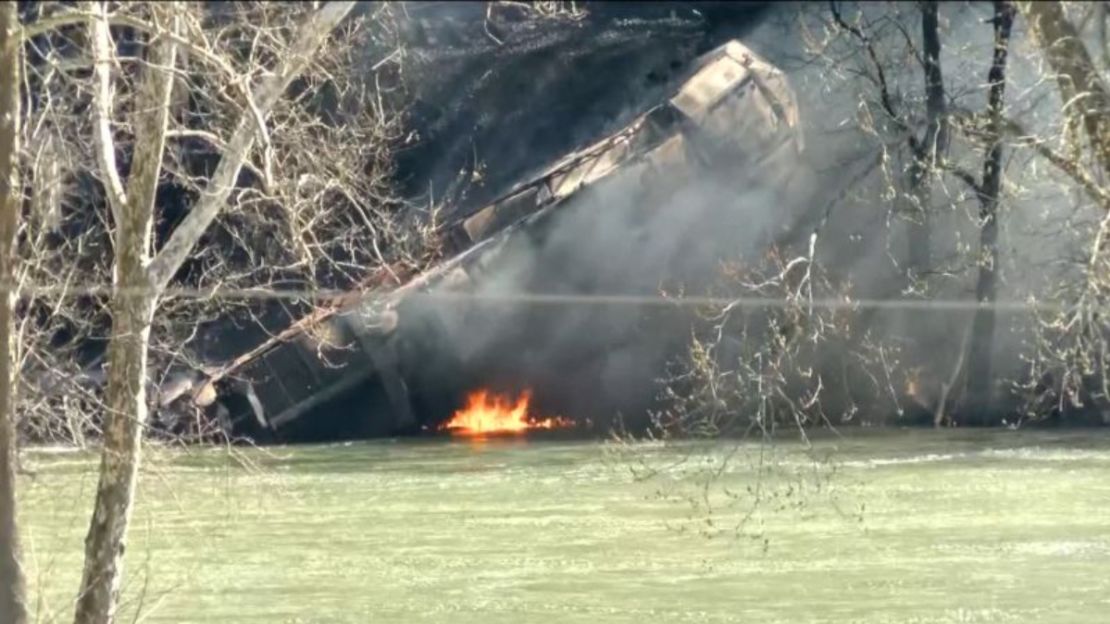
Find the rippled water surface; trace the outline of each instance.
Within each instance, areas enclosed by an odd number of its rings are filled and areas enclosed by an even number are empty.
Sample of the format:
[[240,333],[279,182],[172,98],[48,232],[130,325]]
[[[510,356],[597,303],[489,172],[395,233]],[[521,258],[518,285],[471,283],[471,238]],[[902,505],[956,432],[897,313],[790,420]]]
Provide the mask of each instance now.
[[[1110,622],[1110,437],[1105,433],[925,433],[870,435],[821,440],[807,453],[798,445],[632,446],[567,441],[385,442],[242,452],[231,458],[225,449],[149,452],[128,550],[123,621],[231,623],[236,622],[638,622]],[[94,479],[94,461],[82,455],[40,450],[30,456],[38,476],[20,483],[28,564],[39,621],[70,621]]]

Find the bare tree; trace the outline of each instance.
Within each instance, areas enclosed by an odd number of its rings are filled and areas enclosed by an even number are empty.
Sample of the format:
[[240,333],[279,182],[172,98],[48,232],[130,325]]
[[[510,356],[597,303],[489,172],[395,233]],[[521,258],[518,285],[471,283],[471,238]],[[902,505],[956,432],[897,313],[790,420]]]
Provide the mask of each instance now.
[[265,135],[265,118],[324,43],[330,33],[351,10],[354,3],[338,2],[324,6],[304,23],[273,71],[254,86],[243,86],[251,98],[227,141],[214,171],[196,203],[155,256],[150,256],[154,197],[162,164],[173,85],[180,8],[175,5],[151,5],[155,33],[148,45],[148,59],[136,91],[133,163],[126,187],[118,174],[110,126],[111,78],[109,69],[113,54],[106,8],[94,8],[88,24],[97,81],[95,107],[98,160],[116,225],[112,341],[109,353],[109,374],[106,398],[109,412],[95,506],[86,543],[86,561],[76,614],[76,623],[111,623],[117,601],[127,526],[134,495],[143,426],[147,418],[147,348],[152,317],[160,296],[226,202],[256,139]]
[[[711,448],[686,446],[707,471],[696,479],[688,501],[711,514],[712,488],[737,450],[731,438],[769,439],[777,431],[798,431],[804,440],[809,428],[855,422],[887,423],[894,416],[917,424],[985,425],[1014,422],[1023,399],[1016,386],[1026,384],[1028,416],[1041,418],[1064,403],[1110,396],[1107,371],[1110,348],[1104,314],[1110,299],[1110,259],[1105,249],[1107,210],[1106,171],[1096,154],[1106,115],[1097,76],[1083,58],[1079,28],[1068,30],[1064,9],[1049,3],[1026,3],[1021,11],[1054,15],[1053,28],[1068,44],[1048,36],[1049,45],[1074,48],[1066,59],[1049,60],[1060,83],[1058,103],[1035,62],[1024,64],[1014,40],[1024,35],[1013,3],[999,1],[988,18],[979,6],[956,8],[938,3],[807,6],[797,21],[808,48],[791,78],[816,73],[818,117],[811,120],[806,145],[831,154],[829,185],[835,195],[811,208],[821,214],[807,250],[798,235],[760,257],[727,266],[712,295],[734,302],[710,308],[694,325],[690,345],[661,379],[661,404],[648,435],[656,439],[693,438],[726,439]],[[913,213],[907,249],[885,254],[894,271],[859,271],[849,250],[888,247],[890,217],[905,207],[928,214],[927,230]],[[1017,293],[1035,300],[1064,301],[1065,312],[1044,314],[1038,329],[1031,313],[1012,326],[1033,344],[1016,344],[995,307],[1000,297]],[[869,140],[856,152],[826,147],[854,121],[852,132]],[[928,301],[891,300],[907,283],[914,294],[948,295],[943,309],[931,310]],[[1022,275],[1041,256],[1064,269],[1039,282]],[[758,484],[742,493],[718,486],[716,496],[758,505],[763,493]],[[1000,349],[1031,359],[1032,381],[1012,361],[997,363]],[[914,312],[913,323],[875,323],[883,312],[903,313]],[[922,331],[921,317],[941,318],[945,333]],[[877,163],[848,176],[844,161]],[[928,259],[918,253],[925,232],[930,238]],[[1073,199],[1074,204],[1033,194],[1041,191]],[[1028,226],[1037,238],[1019,239],[1017,229]],[[1064,243],[1046,244],[1045,238],[1063,231]],[[942,42],[946,59],[956,59],[941,76]],[[962,23],[954,27],[944,19],[958,10]],[[852,206],[861,217],[836,212],[840,206]],[[881,224],[868,230],[858,223],[865,219]],[[1030,202],[1038,205],[1036,220],[1028,216]],[[751,473],[763,474],[763,454]],[[1029,239],[1045,250],[1021,247]],[[1046,224],[1066,224],[1049,234]],[[876,275],[898,284],[892,289]]]
[[915,275],[921,275],[931,269],[930,215],[929,206],[931,177],[936,169],[938,160],[948,148],[948,125],[943,77],[940,59],[941,45],[938,21],[938,2],[921,2],[921,18],[926,107],[926,126],[922,140],[910,135],[909,142],[913,157],[909,173],[910,196],[917,212],[917,220],[911,224],[909,243],[909,268]]
[[1110,89],[1098,68],[1079,28],[1067,17],[1064,4],[1056,2],[1023,2],[1017,3],[1035,43],[1055,78],[1063,128],[1059,137],[1041,135],[1013,123],[1009,131],[1053,165],[1100,213],[1093,216],[1094,226],[1080,230],[1088,239],[1081,243],[1086,250],[1070,260],[1076,270],[1049,295],[1065,304],[1065,310],[1042,316],[1036,343],[1036,352],[1031,358],[1031,376],[1025,387],[1029,394],[1028,415],[1034,417],[1047,412],[1061,415],[1073,408],[1101,413],[1103,422],[1107,421],[1110,360],[1107,356],[1108,337],[1104,319],[1106,306],[1110,301],[1110,285],[1106,278],[1110,259],[1107,247],[1110,227],[1110,196],[1105,179],[1110,169]]
[[[117,603],[123,556],[140,455],[142,428],[148,417],[146,392],[148,345],[151,319],[164,283],[149,270],[155,194],[162,161],[177,45],[171,36],[154,37],[136,96],[134,157],[126,185],[119,175],[111,129],[111,41],[105,5],[93,5],[89,28],[96,85],[94,108],[97,155],[101,176],[107,188],[115,229],[114,290],[112,298],[112,336],[108,358],[109,373],[106,400],[109,415],[104,431],[100,478],[86,545],[85,564],[75,621],[79,623],[112,622]],[[166,3],[152,7],[153,25],[173,36],[178,30],[178,5]]]
[[[316,7],[254,3],[229,5],[85,3],[76,7],[47,2],[27,8],[25,25],[10,13],[13,36],[5,40],[6,69],[28,67],[24,81],[5,73],[18,88],[4,89],[5,104],[29,102],[26,111],[13,110],[12,147],[5,162],[5,215],[28,209],[29,227],[9,236],[21,261],[18,273],[7,263],[6,279],[27,286],[12,318],[21,348],[12,356],[21,384],[19,411],[24,431],[46,437],[58,435],[77,441],[89,431],[101,439],[103,450],[96,501],[86,543],[86,561],[76,613],[78,623],[113,620],[143,434],[148,427],[148,390],[175,367],[203,368],[206,355],[196,327],[242,309],[251,320],[263,307],[284,309],[286,325],[317,303],[309,296],[288,310],[281,296],[260,305],[211,297],[165,297],[172,285],[203,291],[280,287],[282,279],[303,287],[372,288],[396,281],[435,257],[427,252],[437,236],[434,214],[412,214],[390,194],[390,151],[400,132],[392,83],[383,73],[402,59],[396,48],[375,63],[365,44],[381,39],[390,46],[388,7],[377,8],[359,20],[348,20],[354,3],[339,2]],[[110,343],[104,368],[88,347],[105,338]],[[6,410],[4,421],[12,445],[14,462],[14,411]],[[14,185],[19,169],[28,173],[22,186]]]
[[[908,163],[903,174],[906,189],[903,203],[907,205],[902,215],[908,222],[907,250],[904,261],[907,277],[911,282],[924,278],[933,270],[931,224],[931,185],[940,160],[948,149],[949,127],[945,89],[940,57],[941,47],[937,2],[920,2],[921,45],[922,52],[915,55],[923,70],[924,129],[914,128],[915,111],[906,110],[904,99],[895,90],[890,78],[898,69],[896,64],[884,59],[878,49],[885,46],[870,30],[876,27],[860,16],[853,24],[842,13],[837,2],[829,2],[830,14],[835,28],[849,34],[863,50],[866,59],[862,68],[875,90],[873,107],[893,136],[892,144],[903,144],[907,152]],[[900,32],[909,40],[908,30],[900,27]],[[904,18],[891,16],[896,23]]]
[[[987,150],[983,165],[982,180],[976,187],[980,205],[980,247],[979,272],[976,289],[976,299],[981,304],[994,304],[997,296],[997,273],[1000,262],[1000,252],[998,244],[999,210],[999,199],[1003,174],[1003,135],[1002,131],[1007,57],[1015,9],[1009,2],[999,0],[994,3],[994,53],[988,76],[989,89],[985,135]],[[968,421],[983,424],[989,422],[994,381],[992,363],[996,316],[992,308],[982,307],[977,310],[972,327],[968,375],[970,410],[972,414]]]
[[1053,71],[1069,122],[1083,127],[1093,156],[1104,171],[1110,171],[1110,118],[1105,114],[1110,108],[1110,89],[1096,66],[1077,29],[1067,18],[1060,2],[1023,2],[1018,5],[1029,23],[1031,32]]
[[[944,421],[983,425],[1000,419],[990,400],[999,379],[993,368],[996,316],[993,308],[1000,289],[1002,265],[1029,262],[1023,257],[1005,258],[999,239],[1003,224],[1000,204],[1005,188],[1018,203],[1035,188],[1049,186],[1078,191],[1100,205],[1110,206],[1099,172],[1068,141],[1084,128],[1092,138],[1101,131],[1104,116],[1097,116],[1100,86],[1082,62],[1049,59],[1049,64],[1072,78],[1058,80],[1062,86],[1083,83],[1083,90],[1061,91],[1062,107],[1046,112],[1042,104],[1047,93],[1040,85],[1025,86],[1009,115],[1003,97],[1007,75],[1006,55],[999,46],[1009,47],[1009,30],[1001,26],[1013,20],[1007,6],[997,6],[995,16],[984,21],[995,25],[995,40],[985,88],[956,76],[943,84],[939,64],[943,15],[936,5],[922,3],[920,45],[914,40],[902,5],[860,5],[852,18],[833,3],[827,19],[814,20],[824,25],[825,38],[808,37],[814,60],[847,78],[841,89],[859,91],[862,115],[860,131],[877,139],[883,165],[874,196],[862,199],[881,210],[897,197],[939,219],[930,222],[930,268],[909,281],[913,292],[960,297],[970,281],[978,304],[963,344],[952,350],[954,362],[950,373],[940,367],[936,353],[941,347],[928,330],[930,315],[914,315],[889,337],[908,345],[916,335],[917,347],[904,351],[908,395]],[[1042,342],[1034,362],[1036,385],[1068,347]],[[975,67],[982,63],[964,53],[978,36],[965,27],[959,35],[946,34],[952,55]],[[1056,33],[1068,33],[1063,10],[1057,3],[1036,3],[1031,12],[1049,14]],[[1045,327],[1070,328],[1058,333],[1066,342],[1087,334],[1064,318],[1044,319]],[[920,97],[906,88],[906,66],[920,65],[926,83]],[[1054,149],[1053,116],[1064,116],[1064,150]],[[908,231],[910,249],[921,248],[920,219],[914,216]],[[1005,175],[1006,160],[1022,158],[1022,174]],[[857,325],[871,326],[880,309],[864,310]],[[962,242],[971,224],[980,243],[974,247]],[[1069,40],[1073,49],[1082,38],[1073,27]],[[947,238],[957,243],[947,252],[938,242]],[[908,167],[891,169],[889,163],[908,159]],[[950,416],[945,403],[961,405],[961,410]],[[986,109],[973,99],[986,90]],[[1090,60],[1075,48],[1068,58]],[[1046,219],[1068,219],[1062,209]],[[967,225],[949,216],[967,213]],[[906,159],[896,157],[899,144],[908,152]],[[1036,160],[1050,164],[1049,170],[1039,170]],[[1010,381],[1018,380],[1017,371],[1007,369]],[[1073,284],[1071,277],[1063,276],[1057,284]],[[1012,393],[1005,404],[1011,410],[1016,399]],[[1026,296],[1051,297],[1031,289]],[[931,397],[914,398],[923,387]],[[965,383],[955,387],[958,377],[966,377]],[[945,325],[957,317],[944,315]],[[1075,230],[1076,244],[1085,244]],[[916,265],[911,253],[907,267]]]
[[[390,7],[384,5],[339,25],[325,55],[317,55],[273,107],[222,207],[171,283],[189,294],[162,299],[151,332],[151,384],[186,388],[201,372],[243,352],[324,302],[312,295],[268,296],[274,288],[303,292],[373,288],[394,284],[437,256],[437,208],[409,205],[394,198],[392,150],[403,139],[398,111],[406,97],[398,70],[403,60]],[[40,439],[75,440],[81,434],[100,435],[98,412],[104,375],[103,351],[89,346],[108,341],[111,315],[104,287],[113,272],[102,251],[113,244],[113,220],[97,163],[94,126],[85,111],[93,105],[87,50],[81,27],[91,12],[46,2],[29,8],[26,27],[29,102],[24,135],[30,222],[21,240],[21,281],[30,285],[21,301],[22,371],[24,432]],[[265,3],[240,3],[227,5],[185,6],[182,33],[177,36],[179,55],[154,220],[153,246],[160,250],[203,193],[243,114],[254,117],[247,95],[251,81],[262,83],[286,52],[309,8]],[[113,39],[112,134],[120,169],[128,168],[135,142],[133,116],[139,76],[134,55],[115,55],[115,47],[143,47],[152,27],[144,4],[118,5],[108,15]],[[233,328],[247,329],[221,342],[210,339]],[[74,418],[61,421],[56,414],[74,412]],[[159,402],[173,400],[171,392],[159,394]]]

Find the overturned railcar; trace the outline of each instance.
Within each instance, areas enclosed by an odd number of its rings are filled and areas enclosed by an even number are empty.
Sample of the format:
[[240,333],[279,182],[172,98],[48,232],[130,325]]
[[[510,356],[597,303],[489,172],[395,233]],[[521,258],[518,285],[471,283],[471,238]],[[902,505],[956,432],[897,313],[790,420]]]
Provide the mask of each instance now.
[[[494,261],[507,241],[534,228],[571,203],[584,190],[612,183],[651,185],[712,169],[726,172],[740,185],[751,179],[770,186],[788,186],[802,147],[795,97],[781,72],[735,40],[699,58],[663,100],[633,119],[626,127],[567,156],[517,186],[496,201],[456,221],[448,231],[449,260],[399,286],[388,288],[369,286],[343,302],[317,312],[206,377],[185,399],[238,434],[265,437],[305,427],[306,415],[317,414],[327,405],[345,421],[329,430],[330,437],[383,435],[420,428],[423,419],[410,400],[406,370],[399,363],[398,326],[406,298],[425,292],[465,292],[482,279],[483,267]],[[340,406],[346,397],[361,396],[357,409]]]

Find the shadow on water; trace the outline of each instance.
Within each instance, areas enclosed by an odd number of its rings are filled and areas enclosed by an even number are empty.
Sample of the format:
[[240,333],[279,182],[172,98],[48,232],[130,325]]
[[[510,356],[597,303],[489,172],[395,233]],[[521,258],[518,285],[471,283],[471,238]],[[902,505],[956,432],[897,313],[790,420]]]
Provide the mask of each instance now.
[[593,453],[600,454],[602,441],[597,434],[574,430],[538,430],[521,433],[473,435],[456,435],[446,432],[424,432],[412,436],[321,444],[302,444],[268,447],[258,461],[265,467],[297,472],[356,473],[362,472],[447,473],[469,470],[494,470],[528,465],[538,461],[547,466],[569,465],[581,461],[583,456]]
[[[300,474],[392,473],[415,475],[453,474],[463,472],[511,471],[538,468],[555,471],[603,458],[607,442],[599,433],[574,430],[538,430],[515,434],[474,436],[461,436],[443,432],[428,432],[414,436],[321,444],[302,444],[265,447],[250,452],[263,469]],[[741,444],[755,448],[764,443],[788,452],[809,452],[823,461],[906,462],[943,462],[949,460],[994,461],[1030,453],[1085,453],[1110,451],[1110,429],[1026,430],[974,429],[958,430],[898,429],[856,429],[835,432],[826,430],[809,432],[804,440],[795,431],[772,440],[742,439],[631,443],[645,452],[683,454],[696,447],[707,451]],[[174,462],[188,465],[217,461],[218,449],[211,454],[187,454]]]

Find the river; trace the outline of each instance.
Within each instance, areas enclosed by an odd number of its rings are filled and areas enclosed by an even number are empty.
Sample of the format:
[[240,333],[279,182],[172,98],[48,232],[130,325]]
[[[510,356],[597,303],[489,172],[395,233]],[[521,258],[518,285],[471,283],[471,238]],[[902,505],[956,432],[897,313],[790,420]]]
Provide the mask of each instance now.
[[[1110,611],[1110,435],[1104,432],[907,432],[826,437],[807,450],[799,444],[631,445],[561,440],[385,441],[328,446],[242,450],[154,448],[148,452],[128,550],[120,621],[234,623],[382,622],[417,623],[782,622],[787,623],[1106,622]],[[70,621],[95,478],[95,460],[83,454],[38,449],[28,455],[37,475],[20,483],[27,564],[37,622]]]

